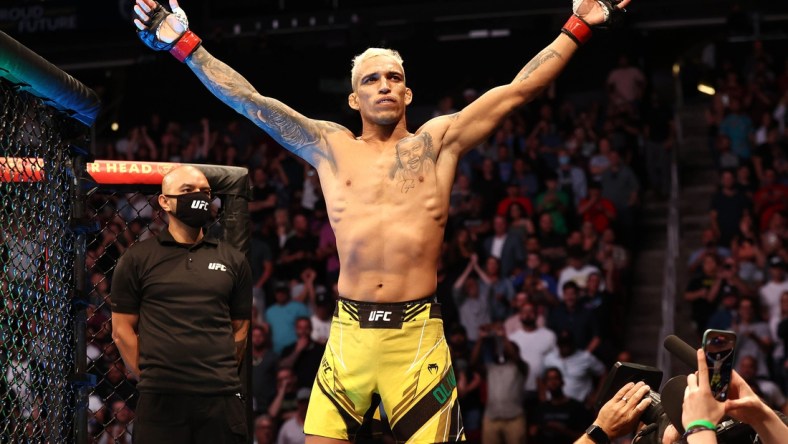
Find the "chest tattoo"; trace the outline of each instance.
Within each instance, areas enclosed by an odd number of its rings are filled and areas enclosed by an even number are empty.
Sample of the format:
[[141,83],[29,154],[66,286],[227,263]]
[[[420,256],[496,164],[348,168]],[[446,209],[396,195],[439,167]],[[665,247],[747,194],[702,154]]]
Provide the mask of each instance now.
[[403,193],[407,193],[410,189],[415,187],[415,181],[412,179],[404,179],[400,181],[401,187],[401,192]]
[[416,181],[423,182],[425,175],[434,175],[436,159],[436,154],[434,150],[432,138],[429,133],[424,132],[418,135],[402,139],[396,144],[395,161],[389,175],[392,180],[401,185],[401,192],[406,193],[417,185]]

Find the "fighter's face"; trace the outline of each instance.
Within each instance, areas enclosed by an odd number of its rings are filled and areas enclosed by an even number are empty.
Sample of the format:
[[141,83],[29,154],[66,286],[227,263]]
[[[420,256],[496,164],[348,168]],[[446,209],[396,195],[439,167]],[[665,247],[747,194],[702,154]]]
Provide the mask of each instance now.
[[399,122],[404,114],[406,106],[410,103],[412,96],[410,89],[405,86],[405,77],[403,68],[395,59],[389,56],[378,56],[365,60],[359,67],[360,76],[358,82],[354,87],[354,91],[349,98],[349,103],[352,108],[360,111],[363,117],[381,125],[390,125]]

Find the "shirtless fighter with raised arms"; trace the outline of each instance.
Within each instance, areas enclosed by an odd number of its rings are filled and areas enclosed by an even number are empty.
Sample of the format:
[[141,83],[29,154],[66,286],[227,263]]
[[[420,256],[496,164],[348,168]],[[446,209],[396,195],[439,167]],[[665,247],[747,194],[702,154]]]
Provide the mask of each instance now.
[[186,64],[215,96],[270,134],[278,143],[313,166],[319,175],[341,263],[338,286],[340,294],[324,358],[313,388],[305,426],[308,444],[351,442],[369,413],[374,394],[380,397],[397,442],[429,443],[465,440],[457,400],[456,383],[434,293],[439,256],[448,215],[449,197],[460,156],[486,139],[509,113],[533,99],[557,77],[574,53],[591,35],[591,27],[604,24],[631,1],[612,3],[608,0],[574,0],[573,13],[555,40],[528,62],[510,83],[489,90],[458,113],[433,118],[412,134],[406,124],[405,110],[413,99],[398,52],[372,47],[354,58],[351,73],[352,91],[348,97],[348,105],[359,112],[363,125],[360,136],[335,123],[307,118],[281,102],[258,92],[248,81],[201,46],[201,39],[188,29],[188,20],[176,0],[169,0],[172,13],[152,0],[135,0],[135,22],[140,39],[152,49],[169,51]]

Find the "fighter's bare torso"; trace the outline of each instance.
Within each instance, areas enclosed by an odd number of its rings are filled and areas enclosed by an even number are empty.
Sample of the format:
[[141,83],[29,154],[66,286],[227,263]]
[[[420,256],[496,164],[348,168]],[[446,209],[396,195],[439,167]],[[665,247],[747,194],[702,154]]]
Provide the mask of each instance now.
[[450,193],[458,160],[463,153],[485,140],[511,111],[530,100],[547,86],[566,63],[563,55],[576,51],[576,44],[566,36],[559,36],[554,42],[525,65],[512,82],[489,90],[458,113],[432,118],[413,134],[406,128],[405,109],[412,99],[400,61],[390,55],[374,55],[359,64],[348,103],[362,118],[362,133],[359,138],[346,128],[331,122],[309,119],[276,99],[261,95],[239,74],[199,47],[186,62],[210,90],[238,112],[248,117],[288,150],[305,160],[318,171],[331,223],[335,233],[340,263],[339,292],[341,296],[358,301],[401,302],[431,296],[436,290],[436,274],[448,211]]
[[330,161],[319,163],[318,170],[331,224],[335,232],[340,263],[339,293],[344,297],[363,301],[394,302],[418,299],[434,293],[436,286],[436,272],[448,211],[448,203],[457,160],[448,154],[442,157],[440,150],[442,131],[441,119],[437,119],[418,132],[399,139],[372,143],[355,138],[342,130],[327,137]]

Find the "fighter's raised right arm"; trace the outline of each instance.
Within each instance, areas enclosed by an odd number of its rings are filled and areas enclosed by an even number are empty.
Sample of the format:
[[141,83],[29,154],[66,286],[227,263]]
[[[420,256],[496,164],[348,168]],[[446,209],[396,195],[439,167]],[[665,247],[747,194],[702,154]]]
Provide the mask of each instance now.
[[333,157],[326,139],[326,135],[337,132],[345,132],[352,138],[352,133],[342,126],[331,122],[309,119],[278,100],[261,95],[244,77],[201,47],[197,50],[185,61],[201,81],[215,96],[263,129],[283,146],[316,167],[323,159],[333,164]]
[[215,96],[263,129],[285,148],[304,159],[316,168],[325,160],[334,168],[333,156],[327,138],[332,133],[344,132],[352,138],[352,133],[342,126],[329,122],[309,119],[277,100],[263,96],[239,73],[211,55],[206,49],[200,46],[201,40],[188,29],[188,19],[176,0],[169,0],[170,12],[153,0],[136,0],[134,22],[138,29],[138,35],[145,44],[154,50],[169,51],[180,60],[185,62]]

